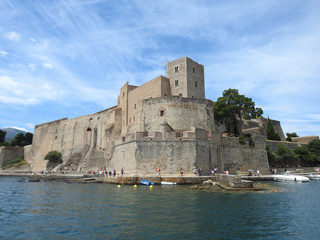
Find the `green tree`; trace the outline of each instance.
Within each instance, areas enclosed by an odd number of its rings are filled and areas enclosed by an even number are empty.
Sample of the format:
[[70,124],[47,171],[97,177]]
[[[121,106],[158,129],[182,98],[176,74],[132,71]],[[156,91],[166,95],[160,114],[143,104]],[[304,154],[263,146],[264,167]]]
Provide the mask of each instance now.
[[300,161],[302,166],[313,165],[313,159],[311,155],[307,146],[303,145],[304,146],[300,146],[294,149],[294,152]]
[[23,133],[19,133],[19,135],[18,133],[12,141],[11,141],[10,145],[13,146],[24,146],[26,145],[25,142],[24,134]]
[[314,163],[320,163],[320,140],[318,139],[313,139],[315,140],[310,141],[307,146],[310,154],[310,157]]
[[2,130],[0,130],[0,143],[3,143],[5,140],[6,132]]
[[292,150],[287,147],[283,144],[279,144],[277,147],[276,151],[274,152],[275,154],[276,161],[278,165],[282,166],[289,165],[295,165],[297,161],[297,157]]
[[13,146],[24,146],[32,144],[32,142],[33,134],[29,132],[28,132],[25,134],[21,133],[17,134],[13,140],[11,141],[10,145]]
[[266,148],[268,161],[270,166],[272,166],[276,164],[276,157],[274,152],[272,151],[271,150],[269,146],[267,144]]
[[254,103],[251,98],[249,98],[243,95],[240,95],[238,89],[229,89],[223,91],[223,96],[218,98],[214,105],[214,115],[215,119],[218,124],[224,124],[228,133],[238,136],[241,134],[239,129],[237,125],[239,120],[241,124],[244,120],[248,120],[253,119],[259,117],[263,114],[263,110],[260,108],[256,108]]
[[24,136],[25,140],[25,144],[28,145],[32,144],[33,134],[29,132],[27,132]]
[[296,134],[298,133],[292,132],[294,133],[286,133],[287,136],[286,141],[290,141],[291,142],[292,141],[292,137],[300,137]]
[[56,164],[62,163],[62,154],[59,152],[55,150],[53,151],[51,151],[47,153],[44,159]]
[[274,140],[279,141],[281,140],[279,134],[274,131],[274,128],[270,119],[269,120],[269,116],[268,119],[266,131],[267,139],[270,140]]

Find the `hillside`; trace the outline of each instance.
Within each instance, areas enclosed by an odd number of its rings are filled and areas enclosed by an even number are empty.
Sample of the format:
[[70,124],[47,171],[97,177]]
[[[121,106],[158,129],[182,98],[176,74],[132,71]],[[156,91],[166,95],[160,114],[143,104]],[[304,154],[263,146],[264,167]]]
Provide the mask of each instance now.
[[5,137],[5,141],[9,142],[9,143],[14,139],[17,134],[21,133],[25,134],[27,132],[14,128],[3,128],[5,129],[0,129],[6,132],[7,133]]

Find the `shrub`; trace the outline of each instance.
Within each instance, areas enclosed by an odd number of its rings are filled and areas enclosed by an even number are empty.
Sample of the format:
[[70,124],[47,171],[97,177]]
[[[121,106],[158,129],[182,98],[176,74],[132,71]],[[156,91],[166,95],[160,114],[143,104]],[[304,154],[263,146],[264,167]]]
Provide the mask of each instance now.
[[254,140],[253,142],[252,138],[250,134],[244,134],[240,135],[238,139],[240,144],[243,145],[245,145],[248,141],[249,146],[254,147],[255,145]]
[[16,159],[13,159],[7,162],[4,167],[5,168],[18,167],[16,166],[24,165],[28,164],[28,162],[24,160],[19,158],[14,158]]
[[48,152],[44,159],[47,160],[51,161],[49,162],[55,163],[57,164],[62,163],[62,154],[59,152],[55,150],[53,151]]

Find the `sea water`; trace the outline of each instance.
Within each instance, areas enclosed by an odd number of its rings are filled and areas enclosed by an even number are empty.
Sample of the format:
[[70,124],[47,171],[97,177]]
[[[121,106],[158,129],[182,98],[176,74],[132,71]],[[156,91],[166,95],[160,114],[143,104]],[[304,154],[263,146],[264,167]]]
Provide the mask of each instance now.
[[87,184],[52,182],[22,182],[22,178],[12,177],[0,177],[0,239],[300,239],[319,239],[319,217],[320,181],[313,181],[309,183],[285,183],[271,182],[275,190],[269,191],[239,193],[215,192],[206,190],[190,189],[190,186],[156,186],[152,189],[146,186],[140,186],[136,189],[129,185],[124,185],[120,188],[112,184]]

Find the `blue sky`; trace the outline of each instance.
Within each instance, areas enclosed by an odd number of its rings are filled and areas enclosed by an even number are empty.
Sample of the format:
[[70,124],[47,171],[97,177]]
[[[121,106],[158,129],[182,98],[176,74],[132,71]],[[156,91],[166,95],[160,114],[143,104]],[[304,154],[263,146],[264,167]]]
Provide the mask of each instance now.
[[252,98],[256,105],[264,110],[264,116],[280,120],[284,132],[296,132],[299,136],[312,135],[320,135],[320,7],[320,1],[271,0],[229,1],[152,1],[148,0],[128,1],[84,0],[82,1],[0,0],[0,128],[13,126],[26,129],[33,132],[34,125],[66,117],[72,118],[97,112],[116,105],[120,87],[127,81],[133,85],[140,85],[159,75],[165,75],[165,63],[184,56],[189,57],[205,66],[206,98],[215,100],[222,95],[223,90],[230,88],[238,88],[240,93]]

